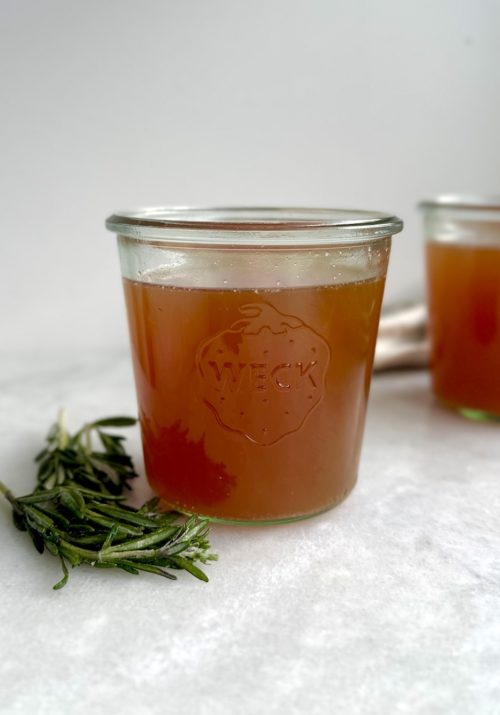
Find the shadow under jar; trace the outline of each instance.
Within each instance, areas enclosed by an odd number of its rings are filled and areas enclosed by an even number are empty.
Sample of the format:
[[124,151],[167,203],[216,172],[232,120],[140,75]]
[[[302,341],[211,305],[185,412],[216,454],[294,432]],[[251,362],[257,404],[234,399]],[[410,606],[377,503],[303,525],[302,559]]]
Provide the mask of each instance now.
[[480,420],[500,417],[500,197],[445,196],[421,203],[426,239],[427,282],[430,332],[432,351],[431,367],[434,393],[442,403],[467,417]]
[[226,209],[177,209],[161,208],[113,215],[106,226],[117,234],[129,325],[146,471],[151,486],[170,507],[229,523],[274,523],[304,518],[331,508],[348,494],[356,480],[378,323],[392,235],[400,231],[403,224],[396,217],[373,212],[311,209],[240,208]]

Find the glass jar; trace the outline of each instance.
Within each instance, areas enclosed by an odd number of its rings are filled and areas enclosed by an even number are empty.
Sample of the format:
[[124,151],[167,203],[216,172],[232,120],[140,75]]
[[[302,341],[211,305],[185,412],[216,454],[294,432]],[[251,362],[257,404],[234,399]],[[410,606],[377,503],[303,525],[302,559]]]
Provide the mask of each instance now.
[[399,218],[379,213],[340,210],[265,208],[179,209],[161,208],[111,215],[106,227],[117,233],[131,341],[146,470],[151,486],[171,508],[227,522],[275,523],[303,518],[331,508],[349,494],[356,480],[377,329],[392,235],[403,228]]
[[446,195],[421,203],[426,240],[427,284],[432,355],[431,365],[434,393],[441,402],[467,416],[476,419],[500,418],[500,197],[458,196]]

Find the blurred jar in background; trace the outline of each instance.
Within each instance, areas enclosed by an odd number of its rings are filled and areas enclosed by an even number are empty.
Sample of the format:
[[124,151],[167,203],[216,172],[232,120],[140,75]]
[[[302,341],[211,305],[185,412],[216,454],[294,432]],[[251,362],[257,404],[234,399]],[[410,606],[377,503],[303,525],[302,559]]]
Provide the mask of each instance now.
[[500,197],[460,196],[445,195],[421,203],[426,240],[427,285],[431,347],[431,367],[434,393],[442,403],[473,419],[500,418]]

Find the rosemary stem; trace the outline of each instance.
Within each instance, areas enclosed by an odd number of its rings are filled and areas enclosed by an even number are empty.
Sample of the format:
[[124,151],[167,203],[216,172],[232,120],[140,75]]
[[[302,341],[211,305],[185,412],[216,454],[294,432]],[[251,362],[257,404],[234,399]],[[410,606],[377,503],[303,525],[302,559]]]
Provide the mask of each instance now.
[[58,425],[58,441],[60,449],[65,449],[68,445],[68,434],[66,425],[67,423],[67,418],[66,411],[63,407],[59,410],[57,423]]
[[0,481],[0,493],[14,506],[16,506],[16,499],[14,495],[11,491],[4,483]]
[[0,480],[0,494],[11,504],[15,526],[29,535],[37,551],[41,554],[45,551],[60,559],[63,576],[54,587],[57,591],[68,582],[68,568],[86,564],[97,567],[119,568],[132,574],[144,571],[171,579],[176,577],[163,568],[182,569],[204,582],[209,579],[193,562],[206,563],[216,557],[208,553],[207,526],[205,522],[194,517],[180,523],[175,523],[180,516],[175,512],[165,513],[158,508],[159,500],[150,500],[140,510],[124,504],[124,489],[129,488],[129,481],[137,476],[132,460],[122,444],[124,437],[108,432],[113,427],[130,427],[137,419],[123,416],[111,417],[87,423],[76,433],[68,433],[65,410],[60,410],[56,422],[49,430],[45,447],[36,458],[38,469],[36,484],[32,492],[18,498]]
[[122,552],[115,551],[111,548],[107,549],[102,549],[98,551],[82,548],[70,543],[62,538],[58,545],[61,552],[70,552],[82,558],[91,563],[99,562],[102,563],[112,563],[121,561],[125,559],[146,559],[157,554],[157,550],[145,550]]
[[127,552],[135,550],[141,550],[158,543],[167,539],[171,539],[173,535],[180,528],[175,526],[169,526],[163,529],[160,529],[155,532],[138,539],[132,540],[110,548],[114,552],[122,551]]
[[60,539],[58,546],[62,552],[71,552],[92,563],[103,560],[99,558],[99,552],[97,551],[82,548],[70,543],[63,539]]

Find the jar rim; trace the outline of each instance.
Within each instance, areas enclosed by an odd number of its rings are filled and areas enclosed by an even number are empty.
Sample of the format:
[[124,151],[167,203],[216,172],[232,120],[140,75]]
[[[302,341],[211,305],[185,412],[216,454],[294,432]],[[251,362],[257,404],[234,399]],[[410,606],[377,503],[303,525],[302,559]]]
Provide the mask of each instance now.
[[106,220],[106,228],[120,235],[140,240],[156,239],[179,243],[238,245],[313,245],[317,244],[362,242],[390,236],[401,231],[404,226],[400,218],[381,212],[345,209],[266,207],[239,207],[158,207],[116,212]]
[[422,201],[418,204],[418,208],[423,209],[459,209],[487,211],[500,211],[500,195],[448,194],[443,194]]

